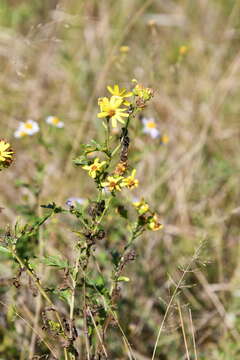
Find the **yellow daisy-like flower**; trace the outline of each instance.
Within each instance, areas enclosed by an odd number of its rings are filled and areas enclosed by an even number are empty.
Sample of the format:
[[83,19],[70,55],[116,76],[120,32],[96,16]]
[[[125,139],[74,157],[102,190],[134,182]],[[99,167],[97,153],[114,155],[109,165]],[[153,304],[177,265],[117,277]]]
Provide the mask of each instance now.
[[121,184],[123,177],[121,176],[108,176],[107,179],[107,181],[102,183],[103,188],[104,187],[107,187],[111,192],[117,190],[117,191],[121,191]]
[[129,106],[130,104],[131,103],[123,98],[127,98],[130,97],[134,94],[131,92],[127,92],[126,88],[120,89],[118,85],[115,84],[113,87],[113,89],[111,86],[107,86],[108,91],[114,96],[117,96],[123,99],[124,100],[123,103],[124,105]]
[[106,97],[102,98],[99,99],[98,103],[100,107],[101,112],[99,113],[98,114],[98,118],[110,118],[112,122],[112,126],[115,128],[117,125],[117,121],[118,121],[123,124],[125,123],[123,118],[130,116],[124,112],[128,109],[124,108],[119,108],[123,103],[123,99],[119,96],[112,96],[110,99]]
[[159,230],[163,228],[163,225],[159,222],[157,214],[154,214],[149,220],[148,227],[150,230],[155,231]]
[[96,178],[97,174],[98,171],[99,173],[102,169],[102,168],[106,163],[106,161],[99,162],[99,158],[96,158],[92,164],[90,165],[85,165],[82,167],[83,169],[88,171],[89,175],[93,178]]
[[149,209],[149,205],[146,203],[144,199],[141,199],[141,201],[137,201],[133,202],[133,204],[136,208],[140,216],[141,215],[142,215],[146,213],[146,211],[147,213]]
[[183,56],[184,55],[186,55],[189,49],[188,46],[184,45],[180,46],[179,50],[179,54]]
[[129,176],[123,179],[122,184],[122,186],[126,187],[130,189],[137,187],[139,184],[139,183],[138,179],[135,179],[136,171],[136,169],[133,169],[132,174]]
[[9,143],[5,142],[4,140],[0,140],[0,170],[2,167],[6,167],[10,166],[10,165],[13,160],[13,152],[11,148]]
[[164,134],[163,134],[160,139],[162,144],[168,144],[169,143],[169,139],[168,135]]

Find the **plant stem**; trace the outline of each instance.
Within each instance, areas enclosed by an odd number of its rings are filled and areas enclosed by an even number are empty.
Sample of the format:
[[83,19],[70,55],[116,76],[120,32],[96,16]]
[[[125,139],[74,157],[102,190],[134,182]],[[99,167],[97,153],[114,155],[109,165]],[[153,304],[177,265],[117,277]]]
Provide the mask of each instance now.
[[88,332],[87,323],[87,316],[86,299],[86,289],[85,276],[84,276],[83,293],[83,307],[84,323],[84,327],[85,339],[87,354],[87,359],[90,360],[90,348]]
[[[58,322],[63,333],[64,338],[67,339],[61,319],[59,314],[57,310],[56,310],[52,301],[49,297],[46,292],[43,288],[39,280],[35,274],[30,270],[29,266],[26,265],[20,258],[17,254],[15,250],[12,249],[12,254],[13,256],[17,261],[23,270],[25,268],[28,274],[33,280],[36,286],[40,293],[50,306],[55,310],[55,314]],[[64,348],[64,352],[65,360],[68,360],[68,357],[66,348]]]
[[[34,326],[34,330],[38,329],[38,325],[40,314],[42,303],[42,298],[40,293],[37,295],[35,313]],[[41,259],[44,255],[44,245],[43,232],[42,227],[39,227],[38,232],[38,244],[39,256]],[[29,353],[29,359],[31,359],[34,357],[36,340],[37,338],[36,331],[33,331],[32,334]],[[37,202],[36,207],[37,205],[38,216],[41,217],[42,215],[42,209],[40,206],[40,195],[41,191],[37,196]],[[42,275],[44,275],[44,269],[42,264],[40,262],[39,271]]]

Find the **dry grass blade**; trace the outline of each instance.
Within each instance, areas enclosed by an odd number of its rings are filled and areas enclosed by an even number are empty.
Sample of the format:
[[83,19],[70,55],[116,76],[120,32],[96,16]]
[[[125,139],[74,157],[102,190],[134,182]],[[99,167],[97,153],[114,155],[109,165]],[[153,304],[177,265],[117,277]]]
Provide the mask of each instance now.
[[180,301],[177,302],[178,308],[178,310],[180,318],[180,322],[182,330],[184,342],[186,352],[186,356],[187,360],[190,360],[190,357],[188,347],[186,336],[184,325],[184,321],[183,320],[181,308]]
[[194,356],[195,360],[198,360],[197,351],[195,336],[195,332],[193,322],[191,309],[189,307],[189,316],[191,328],[192,339],[193,343],[194,351]]

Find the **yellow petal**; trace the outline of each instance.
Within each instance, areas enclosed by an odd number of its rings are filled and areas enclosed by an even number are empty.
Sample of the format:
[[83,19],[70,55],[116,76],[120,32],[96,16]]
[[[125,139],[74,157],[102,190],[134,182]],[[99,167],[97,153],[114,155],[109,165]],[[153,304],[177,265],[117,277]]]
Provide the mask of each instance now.
[[113,95],[114,95],[114,90],[109,86],[107,86],[107,90]]
[[108,116],[108,113],[106,112],[100,112],[102,113],[98,113],[97,116],[99,118],[103,118]]

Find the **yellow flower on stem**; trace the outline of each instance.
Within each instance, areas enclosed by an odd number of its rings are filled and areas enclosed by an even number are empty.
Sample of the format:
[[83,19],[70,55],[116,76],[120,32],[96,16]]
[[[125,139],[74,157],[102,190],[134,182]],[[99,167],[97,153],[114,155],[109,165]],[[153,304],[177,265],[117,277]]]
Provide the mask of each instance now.
[[123,103],[123,99],[119,96],[111,96],[111,98],[110,99],[106,97],[102,98],[99,99],[98,103],[100,107],[101,112],[99,113],[98,114],[98,118],[107,118],[111,119],[112,123],[112,127],[113,125],[114,129],[117,125],[117,121],[118,121],[123,124],[125,123],[124,121],[124,117],[128,117],[130,115],[124,112],[128,109],[124,108],[119,108]]
[[122,186],[126,187],[130,189],[137,187],[139,184],[139,183],[138,179],[135,179],[136,171],[136,169],[133,169],[132,174],[129,176],[123,179],[122,184]]
[[10,165],[13,160],[13,152],[11,148],[9,143],[5,142],[4,140],[0,140],[0,171],[1,169],[1,168],[10,166]]
[[134,94],[131,92],[127,92],[126,88],[120,89],[118,85],[115,84],[113,87],[107,86],[108,91],[114,96],[117,96],[123,99],[123,104],[127,106],[131,105],[129,104],[131,103],[123,98],[127,98],[130,97]]
[[93,178],[96,178],[97,174],[98,171],[99,173],[102,169],[102,168],[106,163],[106,161],[99,162],[99,158],[96,158],[92,164],[90,165],[85,165],[84,164],[83,169],[88,171],[89,175]]
[[149,209],[149,205],[146,203],[144,199],[141,199],[141,201],[137,201],[133,202],[133,204],[136,208],[140,216],[141,215],[142,215],[146,213],[146,211],[147,213]]
[[117,191],[121,191],[121,184],[123,177],[121,176],[108,176],[107,179],[107,181],[102,183],[101,185],[104,187],[107,187],[111,192],[117,190]]
[[159,222],[157,214],[154,214],[153,216],[149,218],[148,227],[150,230],[155,231],[159,230],[163,228],[163,225]]

